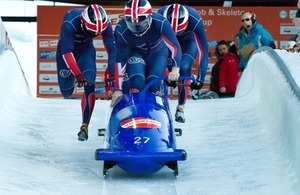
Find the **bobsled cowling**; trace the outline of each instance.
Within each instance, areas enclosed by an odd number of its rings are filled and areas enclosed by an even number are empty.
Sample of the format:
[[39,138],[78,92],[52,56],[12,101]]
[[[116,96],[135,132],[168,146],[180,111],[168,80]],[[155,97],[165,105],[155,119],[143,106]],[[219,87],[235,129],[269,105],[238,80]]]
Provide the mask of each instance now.
[[174,130],[173,123],[168,102],[167,87],[164,83],[164,95],[161,96],[148,92],[148,88],[154,83],[167,78],[163,77],[151,82],[139,93],[134,93],[124,94],[112,110],[105,136],[105,148],[100,148],[95,151],[95,160],[104,160],[103,174],[107,174],[107,170],[115,165],[117,165],[126,172],[136,174],[144,174],[155,173],[165,166],[167,166],[175,171],[176,175],[178,172],[177,161],[185,161],[187,155],[184,149],[176,149],[176,136]]

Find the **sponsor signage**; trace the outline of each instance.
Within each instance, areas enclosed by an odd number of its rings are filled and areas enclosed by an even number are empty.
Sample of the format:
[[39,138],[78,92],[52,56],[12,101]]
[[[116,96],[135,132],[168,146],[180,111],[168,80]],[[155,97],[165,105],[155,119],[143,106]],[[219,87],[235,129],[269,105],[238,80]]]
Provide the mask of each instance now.
[[[209,49],[209,62],[204,88],[209,88],[210,81],[211,69],[217,60],[215,54],[215,48],[218,41],[223,40],[232,41],[241,26],[240,16],[245,11],[255,13],[258,22],[262,24],[272,35],[278,48],[284,48],[288,41],[293,35],[298,33],[300,29],[292,25],[292,18],[294,18],[296,13],[296,7],[226,7],[204,7],[193,6],[202,17],[207,36]],[[54,76],[49,77],[47,82],[45,75],[52,75],[56,74],[56,64],[55,60],[57,43],[59,38],[61,24],[64,14],[72,8],[72,6],[38,6],[37,18],[38,42],[37,47],[38,84],[37,97],[61,97],[59,91],[54,95],[53,90],[48,89],[50,85],[57,88],[58,86]],[[101,36],[98,36],[93,43],[96,48],[97,82],[101,82],[107,65],[107,56]],[[111,23],[114,29],[118,22],[123,16],[123,6],[103,6],[106,10]],[[193,64],[192,71],[193,76],[198,74],[198,60]],[[177,98],[177,89],[171,89],[169,92],[171,98]],[[75,90],[74,97],[81,97],[82,90]],[[153,10],[157,10],[159,7],[153,5]],[[56,13],[50,17],[49,13]],[[96,96],[103,98],[103,94]]]
[[152,119],[144,117],[135,117],[137,118],[132,118],[122,121],[120,125],[123,128],[159,128],[161,127],[161,123],[159,121]]

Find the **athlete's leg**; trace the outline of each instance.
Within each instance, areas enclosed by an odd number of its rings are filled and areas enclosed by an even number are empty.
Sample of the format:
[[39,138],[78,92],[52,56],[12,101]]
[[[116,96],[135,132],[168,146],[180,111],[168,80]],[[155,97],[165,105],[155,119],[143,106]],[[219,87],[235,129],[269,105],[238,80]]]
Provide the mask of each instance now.
[[58,83],[60,90],[64,98],[69,98],[72,94],[74,90],[75,77],[74,76],[69,69],[65,63],[65,62],[62,57],[59,47],[58,48],[56,56],[57,71]]
[[82,117],[82,124],[90,125],[89,124],[90,120],[93,112],[95,103],[96,97],[94,90],[95,86],[93,85],[87,85],[89,86],[84,86],[84,92],[81,99]]
[[[185,86],[187,85],[191,82],[188,80],[179,80],[178,91],[178,96],[179,94],[178,100],[178,104],[181,105],[185,105],[189,90],[189,87]],[[180,76],[191,76],[191,70],[194,60],[190,55],[188,55],[184,54],[182,57],[182,61],[180,71]]]
[[88,48],[90,49],[85,49],[80,55],[78,59],[78,65],[81,71],[85,77],[88,81],[88,85],[84,86],[84,94],[83,94],[81,103],[83,116],[82,123],[88,125],[94,108],[95,100],[95,89],[96,69],[95,56],[95,52],[94,48]]
[[83,74],[88,81],[88,85],[84,86],[84,92],[81,99],[82,119],[82,125],[79,133],[78,134],[78,138],[81,142],[88,139],[88,127],[94,108],[96,98],[95,91],[96,68],[95,57],[95,49],[92,47],[89,48],[84,50],[79,56],[77,62],[80,69]]
[[[181,41],[181,43],[182,53],[183,53],[181,62],[180,71],[180,76],[191,76],[191,72],[193,63],[194,63],[198,53],[198,49],[195,38],[194,36],[190,36]],[[190,80],[180,80],[179,83],[184,85],[179,85],[178,88],[178,103],[175,115],[175,121],[183,123],[185,122],[184,111],[184,107],[186,103],[187,98],[190,88],[187,86],[190,82]]]
[[128,78],[129,88],[129,92],[133,92],[140,91],[144,88],[145,84],[145,68],[146,64],[144,59],[142,57],[138,52],[135,52],[131,53],[129,58],[128,58],[126,67],[126,71]]
[[[146,82],[148,83],[156,78],[164,76],[165,71],[167,67],[168,61],[168,49],[161,49],[148,58],[147,59],[146,73],[147,75]],[[161,82],[157,82],[156,84],[151,86],[149,89],[149,91],[155,93],[160,92]]]
[[[182,50],[182,57],[180,69],[180,76],[191,76],[191,72],[194,61],[195,62],[198,52],[198,48],[196,40],[194,35],[192,34],[189,36],[188,36],[181,40],[180,41],[181,46]],[[179,86],[178,88],[178,92],[179,96],[178,103],[180,105],[185,105],[189,90],[190,89],[186,86]],[[191,81],[184,81],[183,79],[182,83],[187,84]]]

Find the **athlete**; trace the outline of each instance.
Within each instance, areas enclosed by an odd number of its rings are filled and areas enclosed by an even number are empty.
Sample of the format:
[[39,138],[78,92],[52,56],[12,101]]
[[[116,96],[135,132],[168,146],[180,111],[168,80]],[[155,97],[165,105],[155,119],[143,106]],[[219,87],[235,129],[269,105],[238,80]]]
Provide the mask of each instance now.
[[[200,90],[203,86],[207,70],[208,62],[208,50],[207,39],[205,30],[201,16],[193,8],[188,6],[175,3],[175,4],[166,5],[158,10],[157,12],[164,16],[170,23],[174,31],[181,46],[182,52],[182,58],[180,66],[180,76],[191,76],[191,71],[193,63],[196,61],[197,55],[199,59],[198,69],[198,73],[196,81],[191,84],[191,88]],[[185,80],[186,81],[179,81],[185,85],[178,85],[178,103],[175,115],[175,121],[182,123],[186,122],[185,121],[184,112],[184,106],[185,106],[189,88],[188,89],[187,85],[189,81]]]
[[108,64],[114,64],[116,55],[115,40],[113,34],[112,26],[108,19],[106,12],[101,5],[93,4],[83,9],[79,8],[70,10],[65,14],[61,28],[60,37],[57,48],[57,55],[56,55],[58,79],[60,90],[64,98],[69,98],[73,93],[75,84],[76,82],[78,87],[84,87],[84,92],[81,99],[82,117],[82,124],[78,136],[78,141],[84,141],[88,139],[88,127],[94,107],[95,99],[96,57],[96,52],[93,43],[93,38],[101,34],[108,56]]
[[[156,78],[163,76],[167,66],[168,56],[169,49],[171,53],[171,58],[174,62],[168,77],[169,81],[176,81],[179,76],[179,72],[181,61],[181,48],[169,22],[161,15],[152,11],[152,8],[150,4],[147,0],[130,0],[126,5],[124,11],[124,17],[117,25],[114,32],[116,40],[117,54],[115,73],[115,90],[112,97],[112,107],[115,103],[116,99],[124,93],[133,93],[141,91],[144,88],[145,84]],[[158,82],[149,89],[149,91],[156,94],[160,95],[160,82]],[[125,74],[125,76],[122,87],[121,85],[119,77]]]

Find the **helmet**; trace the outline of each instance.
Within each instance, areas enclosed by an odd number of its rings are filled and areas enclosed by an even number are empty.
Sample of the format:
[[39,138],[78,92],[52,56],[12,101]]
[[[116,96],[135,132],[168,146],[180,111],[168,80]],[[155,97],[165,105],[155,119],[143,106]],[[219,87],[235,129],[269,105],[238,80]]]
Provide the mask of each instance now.
[[85,8],[81,14],[81,21],[83,30],[89,35],[95,37],[93,36],[97,36],[103,32],[106,28],[108,24],[108,18],[105,10],[101,6],[96,4],[93,4]]
[[149,29],[151,24],[152,18],[151,19],[152,8],[150,4],[147,0],[131,0],[126,4],[124,12],[124,16],[127,26],[131,32],[138,36],[141,36],[146,33],[148,29]]
[[188,25],[188,22],[189,14],[187,10],[184,6],[175,3],[168,6],[167,7],[164,12],[163,15],[171,24],[173,31],[178,35],[182,34],[184,32]]

